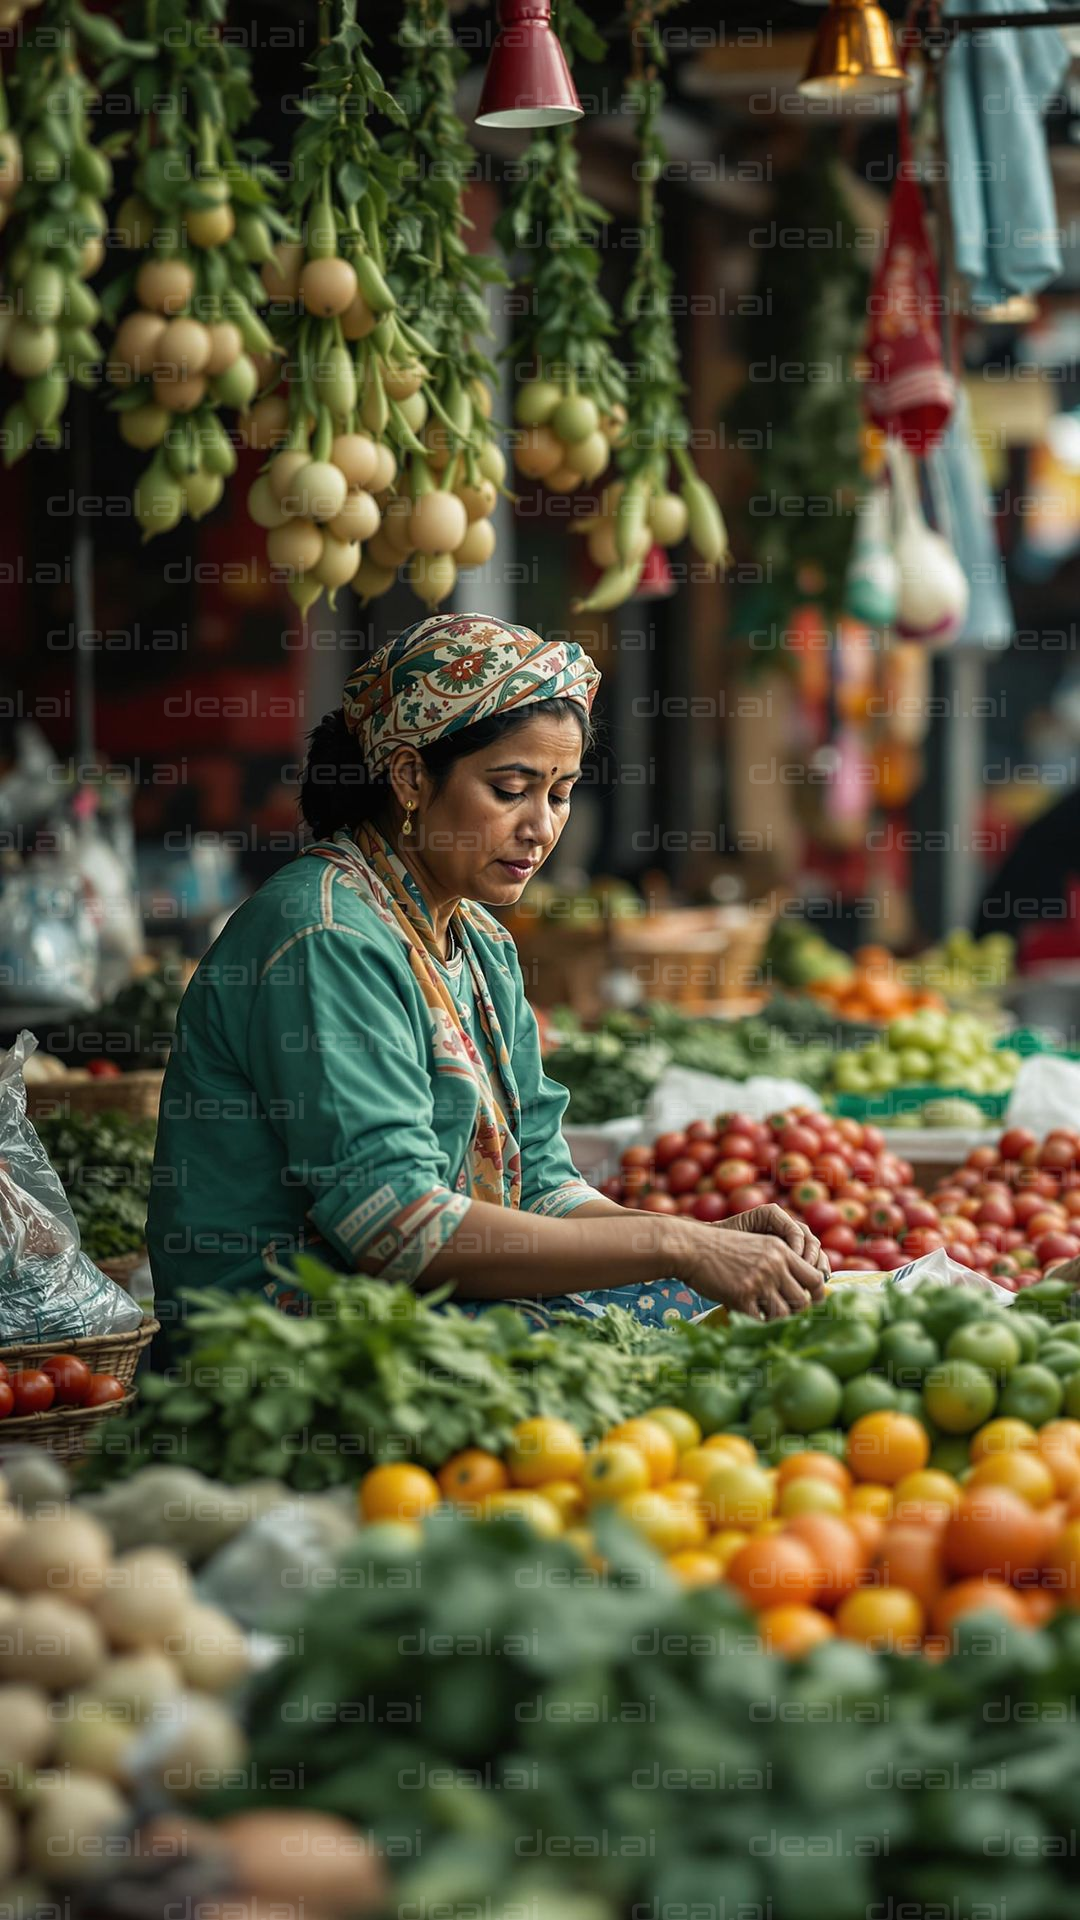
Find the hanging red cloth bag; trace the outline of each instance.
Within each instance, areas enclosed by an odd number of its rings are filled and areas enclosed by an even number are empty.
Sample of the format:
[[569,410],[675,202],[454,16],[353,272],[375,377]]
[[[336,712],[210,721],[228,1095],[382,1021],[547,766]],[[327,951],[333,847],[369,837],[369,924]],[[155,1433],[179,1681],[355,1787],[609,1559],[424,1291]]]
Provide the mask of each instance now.
[[912,453],[922,455],[942,436],[955,406],[955,385],[944,363],[941,340],[939,282],[927,228],[921,190],[915,176],[906,96],[900,95],[899,110],[901,168],[890,202],[886,241],[872,281],[865,353],[870,366],[863,401],[870,421],[901,442]]

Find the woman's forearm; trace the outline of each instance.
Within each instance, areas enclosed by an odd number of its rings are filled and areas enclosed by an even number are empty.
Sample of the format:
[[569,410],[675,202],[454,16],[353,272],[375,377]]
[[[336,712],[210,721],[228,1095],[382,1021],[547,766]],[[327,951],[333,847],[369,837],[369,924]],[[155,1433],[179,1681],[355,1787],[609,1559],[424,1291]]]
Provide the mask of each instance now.
[[680,1278],[680,1267],[690,1264],[690,1235],[678,1219],[610,1206],[593,1214],[591,1201],[566,1216],[553,1218],[504,1208],[487,1202],[472,1202],[457,1231],[425,1268],[418,1283],[424,1288],[454,1281],[461,1298],[484,1299],[555,1295],[586,1288],[601,1289],[631,1284],[650,1285],[664,1278]]

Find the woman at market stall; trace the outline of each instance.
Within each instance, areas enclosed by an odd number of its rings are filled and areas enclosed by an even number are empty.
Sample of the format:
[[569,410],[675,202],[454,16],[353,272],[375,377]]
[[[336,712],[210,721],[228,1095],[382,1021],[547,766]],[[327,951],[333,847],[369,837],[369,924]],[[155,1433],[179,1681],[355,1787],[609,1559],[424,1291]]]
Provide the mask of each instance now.
[[176,1318],[178,1292],[191,1284],[263,1289],[280,1304],[304,1304],[287,1279],[291,1253],[312,1250],[334,1265],[428,1288],[452,1282],[455,1303],[475,1311],[502,1300],[528,1301],[541,1319],[555,1306],[596,1313],[614,1299],[655,1321],[687,1316],[716,1301],[768,1318],[790,1314],[820,1295],[827,1264],[812,1234],[774,1206],[711,1225],[631,1210],[603,1197],[578,1177],[559,1128],[569,1095],[543,1073],[536,1025],[511,937],[487,908],[509,908],[558,843],[592,735],[590,713],[600,675],[581,648],[484,615],[439,614],[416,623],[350,673],[340,707],[313,733],[300,804],[316,840],[236,911],[198,968],[183,1000],[163,1094],[147,1234],[160,1316]]

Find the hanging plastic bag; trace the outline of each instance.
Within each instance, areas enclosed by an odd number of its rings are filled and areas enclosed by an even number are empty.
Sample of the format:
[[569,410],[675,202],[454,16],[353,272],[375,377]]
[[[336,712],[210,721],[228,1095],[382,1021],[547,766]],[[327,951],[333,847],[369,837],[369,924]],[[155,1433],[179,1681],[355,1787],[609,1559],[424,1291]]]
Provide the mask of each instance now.
[[955,384],[944,363],[939,320],[940,303],[938,277],[927,229],[921,191],[914,174],[909,112],[905,95],[899,96],[900,172],[891,197],[884,251],[876,267],[868,305],[869,321],[864,353],[870,363],[864,402],[869,419],[914,453],[923,454],[941,437],[955,406]]
[[934,650],[950,644],[962,629],[968,608],[970,586],[948,542],[928,526],[920,504],[915,460],[902,446],[890,441],[887,451],[896,504],[896,556],[901,579],[895,630],[902,639],[916,641]]
[[77,1224],[60,1182],[27,1116],[23,1066],[38,1042],[24,1030],[13,1047],[0,1055],[0,1346],[19,1342],[58,1341],[129,1331],[140,1324],[143,1314],[137,1303],[103,1274],[81,1250]]

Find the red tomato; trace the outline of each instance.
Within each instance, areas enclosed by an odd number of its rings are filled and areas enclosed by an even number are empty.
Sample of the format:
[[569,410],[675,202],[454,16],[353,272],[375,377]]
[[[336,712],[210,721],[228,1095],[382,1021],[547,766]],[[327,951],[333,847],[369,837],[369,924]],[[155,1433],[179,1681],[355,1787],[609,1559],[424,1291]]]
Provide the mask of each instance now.
[[1005,1237],[1006,1229],[992,1224],[978,1226],[977,1239],[982,1243],[988,1244],[1000,1252],[1004,1250]]
[[858,1202],[865,1210],[868,1194],[870,1190],[867,1184],[858,1180],[848,1179],[841,1186],[837,1198],[843,1200],[853,1200]]
[[92,1078],[117,1079],[121,1077],[121,1069],[116,1063],[105,1058],[92,1059],[87,1063],[86,1070]]
[[1080,1214],[1080,1189],[1073,1189],[1066,1194],[1063,1203],[1069,1216],[1073,1217]]
[[820,1238],[822,1234],[841,1223],[841,1216],[837,1206],[829,1200],[817,1200],[804,1210],[804,1218],[811,1231]]
[[[642,1196],[638,1204],[639,1210],[667,1214],[674,1214],[678,1212],[676,1202],[669,1192],[652,1188]],[[107,1379],[107,1375],[98,1378]],[[90,1404],[100,1404],[100,1402],[93,1402]]]
[[713,1170],[713,1184],[718,1191],[728,1193],[737,1188],[754,1183],[756,1168],[752,1162],[738,1159],[723,1159]]
[[1001,1280],[1008,1278],[1014,1278],[1018,1275],[1020,1270],[1015,1260],[1010,1254],[1001,1253],[990,1264],[990,1277]]
[[822,1153],[814,1160],[812,1170],[814,1176],[824,1182],[834,1194],[848,1179],[848,1167],[846,1159],[839,1153]]
[[812,1162],[806,1155],[796,1152],[782,1152],[776,1168],[776,1176],[780,1186],[791,1187],[810,1177],[812,1171]]
[[716,1192],[700,1194],[696,1199],[693,1209],[693,1217],[706,1223],[714,1223],[724,1218],[729,1213],[729,1204],[725,1196]]
[[926,1198],[903,1202],[902,1207],[903,1217],[908,1228],[936,1228],[939,1220],[938,1210]]
[[843,1223],[854,1228],[861,1228],[865,1225],[866,1213],[865,1205],[859,1200],[848,1198],[842,1198],[835,1203]]
[[856,1150],[850,1157],[851,1173],[856,1180],[868,1183],[872,1182],[877,1178],[878,1164],[875,1156],[862,1150]]
[[1038,1167],[1052,1170],[1071,1170],[1074,1165],[1076,1156],[1074,1146],[1069,1141],[1051,1136],[1047,1138],[1040,1151],[1038,1159]]
[[652,1151],[656,1166],[661,1169],[667,1168],[673,1161],[684,1155],[687,1143],[687,1135],[681,1131],[669,1131],[660,1135],[654,1143]]
[[975,1218],[979,1227],[992,1226],[1003,1229],[1011,1227],[1016,1219],[1011,1199],[994,1197],[982,1200]]
[[687,1141],[709,1143],[715,1143],[717,1138],[717,1129],[713,1123],[703,1119],[692,1121],[686,1128]]
[[678,1196],[675,1202],[676,1212],[681,1215],[692,1215],[700,1196],[695,1192],[686,1192]]
[[771,1176],[775,1170],[781,1156],[781,1151],[776,1144],[770,1142],[756,1143],[753,1158],[757,1169],[760,1173]]
[[966,1264],[978,1271],[988,1271],[991,1264],[999,1255],[999,1250],[989,1243],[984,1241],[979,1241],[969,1248]]
[[939,1218],[938,1226],[949,1242],[973,1243],[981,1236],[973,1220],[959,1215],[944,1214]]
[[877,1127],[864,1122],[863,1131],[862,1147],[870,1154],[875,1155],[881,1154],[886,1145],[884,1133]]
[[849,1118],[840,1118],[834,1122],[836,1131],[840,1133],[846,1143],[855,1147],[861,1146],[864,1138],[864,1129],[861,1123]]
[[823,1182],[810,1179],[799,1183],[791,1192],[791,1199],[798,1208],[805,1213],[806,1209],[818,1202],[829,1202],[829,1191]]
[[83,1361],[74,1355],[62,1354],[45,1359],[40,1370],[52,1380],[58,1401],[65,1404],[83,1405],[93,1370]]
[[1024,1225],[1037,1213],[1043,1209],[1043,1196],[1029,1191],[1020,1191],[1015,1196],[1013,1202],[1014,1217],[1017,1224]]
[[1039,1211],[1031,1216],[1024,1225],[1028,1240],[1033,1244],[1043,1235],[1056,1232],[1060,1233],[1066,1230],[1069,1217],[1062,1208],[1044,1206]]
[[907,1223],[903,1210],[892,1202],[885,1204],[873,1204],[869,1207],[867,1220],[869,1227],[877,1233],[895,1237],[904,1229]]
[[983,1171],[995,1165],[998,1157],[996,1148],[989,1146],[981,1146],[971,1150],[966,1157],[965,1165],[972,1169]]
[[11,1414],[14,1403],[14,1396],[10,1384],[5,1380],[0,1383],[0,1419],[6,1418]]
[[122,1400],[126,1397],[127,1390],[117,1377],[106,1374],[92,1374],[86,1402],[87,1406],[98,1406]]
[[859,1251],[866,1255],[869,1264],[883,1271],[890,1271],[902,1264],[902,1251],[898,1239],[893,1236],[876,1235],[866,1239]]
[[1002,1159],[1010,1161],[1018,1160],[1024,1149],[1036,1145],[1036,1136],[1026,1128],[1009,1128],[1002,1136],[998,1144],[998,1152]]
[[729,1129],[722,1133],[717,1140],[718,1158],[753,1159],[757,1143],[753,1137],[748,1134]]
[[809,1127],[793,1124],[782,1129],[779,1134],[779,1145],[784,1153],[800,1154],[812,1159],[819,1151],[819,1139],[814,1130]]
[[56,1396],[53,1380],[43,1371],[36,1369],[14,1371],[10,1383],[14,1398],[14,1409],[16,1417],[47,1411],[52,1405]]
[[1033,1272],[1037,1267],[1035,1253],[1030,1247],[1022,1246],[1015,1249],[1012,1256],[1021,1272]]
[[828,1229],[821,1239],[822,1246],[831,1254],[845,1255],[853,1253],[858,1243],[855,1230],[842,1221]]
[[670,1193],[676,1195],[695,1189],[701,1177],[702,1170],[697,1160],[684,1155],[665,1164]]
[[900,1244],[905,1260],[912,1260],[920,1258],[945,1244],[943,1235],[939,1231],[925,1227],[912,1228],[902,1236]]
[[664,1193],[669,1192],[669,1182],[666,1174],[662,1173],[656,1173],[652,1175],[648,1191],[656,1191]]
[[1068,1233],[1051,1231],[1042,1235],[1036,1243],[1034,1249],[1037,1262],[1044,1267],[1053,1262],[1058,1262],[1075,1258],[1080,1252],[1080,1240]]
[[630,1146],[622,1152],[620,1164],[624,1167],[638,1167],[651,1168],[653,1161],[653,1150],[646,1145]]
[[696,1138],[688,1143],[686,1158],[692,1158],[696,1160],[703,1174],[711,1173],[720,1158],[718,1146]]
[[770,1197],[769,1190],[762,1184],[752,1183],[734,1188],[727,1192],[726,1197],[729,1213],[733,1214],[748,1211],[767,1203]]

